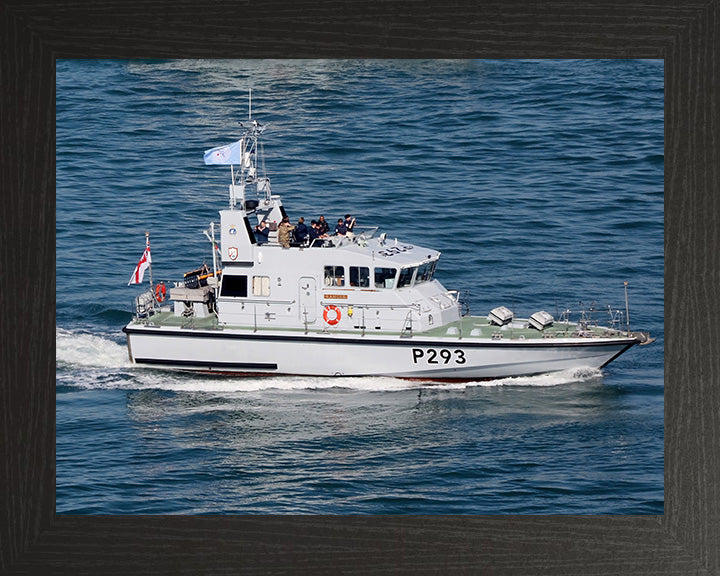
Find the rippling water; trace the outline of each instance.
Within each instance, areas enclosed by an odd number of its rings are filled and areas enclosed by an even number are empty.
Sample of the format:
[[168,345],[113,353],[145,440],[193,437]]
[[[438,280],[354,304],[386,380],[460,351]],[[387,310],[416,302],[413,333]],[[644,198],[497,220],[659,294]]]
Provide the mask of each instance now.
[[[86,514],[197,513],[450,514],[527,513],[659,514],[663,506],[663,65],[654,61],[57,61],[57,512]],[[362,225],[379,225],[388,235],[443,251],[436,277],[447,287],[465,292],[475,315],[504,304],[523,316],[543,308],[552,313],[596,309],[594,316],[605,322],[605,308],[624,309],[623,281],[630,281],[630,324],[659,338],[653,345],[631,350],[603,370],[422,388],[410,382],[388,378],[219,378],[141,369],[129,365],[121,327],[130,319],[130,302],[138,290],[126,284],[143,248],[146,229],[152,235],[154,279],[173,280],[212,256],[201,232],[226,204],[228,176],[223,168],[203,166],[202,151],[238,137],[238,122],[247,116],[247,89],[253,88],[253,115],[268,124],[265,142],[268,172],[292,219],[353,213]]]

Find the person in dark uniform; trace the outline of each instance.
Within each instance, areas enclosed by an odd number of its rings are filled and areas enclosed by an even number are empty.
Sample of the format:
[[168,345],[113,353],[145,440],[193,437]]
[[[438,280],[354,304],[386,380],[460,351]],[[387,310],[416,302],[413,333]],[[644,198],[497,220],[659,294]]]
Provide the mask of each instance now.
[[313,220],[311,222],[311,226],[309,230],[310,246],[313,247],[319,247],[323,245],[324,239],[328,237],[327,234],[321,234],[319,225],[317,221]]
[[340,235],[345,236],[347,232],[347,227],[346,229],[345,221],[341,218],[342,219],[338,219],[338,223],[335,228],[334,234],[336,235]]
[[269,228],[264,220],[262,220],[259,225],[255,227],[254,232],[257,243],[260,245],[268,243],[269,239]]
[[308,228],[304,222],[304,217],[300,217],[294,231],[295,241],[300,244],[304,243],[308,235]]
[[318,220],[317,222],[319,230],[320,230],[320,234],[327,234],[329,231],[329,225],[325,219],[323,215],[321,215]]
[[347,231],[346,236],[351,239],[354,237],[354,228],[356,223],[356,219],[349,214],[345,214],[345,224]]
[[317,220],[311,220],[311,224],[308,233],[310,245],[311,247],[316,245],[316,241],[319,236],[319,231],[317,225]]

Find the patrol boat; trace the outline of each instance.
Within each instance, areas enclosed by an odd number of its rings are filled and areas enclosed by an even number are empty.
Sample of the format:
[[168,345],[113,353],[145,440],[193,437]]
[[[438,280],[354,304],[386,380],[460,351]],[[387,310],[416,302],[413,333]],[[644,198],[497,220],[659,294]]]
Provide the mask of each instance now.
[[[610,326],[601,326],[586,316],[572,323],[567,315],[557,320],[543,309],[525,319],[515,318],[511,310],[500,305],[484,317],[465,315],[457,291],[446,289],[434,276],[440,252],[378,234],[378,228],[355,228],[352,233],[313,241],[279,242],[279,224],[287,215],[280,197],[272,193],[269,178],[258,170],[264,166],[260,144],[265,127],[252,118],[241,125],[244,131],[239,141],[206,151],[205,164],[230,165],[229,206],[220,212],[220,246],[216,241],[215,223],[204,233],[213,245],[213,263],[191,271],[167,289],[164,283],[153,285],[149,242],[132,279],[138,284],[146,268],[150,267],[150,290],[135,297],[133,318],[125,329],[130,360],[137,365],[225,374],[263,375],[360,376],[377,375],[433,381],[493,379],[584,368],[600,369],[635,345],[653,341],[645,332],[631,332],[620,311],[612,311]],[[270,225],[267,242],[259,243],[253,228],[262,221]]]

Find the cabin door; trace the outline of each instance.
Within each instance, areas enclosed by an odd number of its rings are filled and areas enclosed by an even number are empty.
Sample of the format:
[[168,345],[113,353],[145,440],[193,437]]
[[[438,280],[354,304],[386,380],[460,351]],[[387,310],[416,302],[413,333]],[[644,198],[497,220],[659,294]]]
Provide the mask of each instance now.
[[316,282],[315,278],[309,277],[301,277],[299,281],[299,307],[300,319],[302,323],[314,323],[316,320],[317,301],[316,296]]

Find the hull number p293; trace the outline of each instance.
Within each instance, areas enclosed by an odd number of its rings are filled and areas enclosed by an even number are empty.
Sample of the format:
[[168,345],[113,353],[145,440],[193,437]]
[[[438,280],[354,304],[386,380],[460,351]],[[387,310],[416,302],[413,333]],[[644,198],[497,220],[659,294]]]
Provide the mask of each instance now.
[[422,363],[423,361],[428,364],[447,364],[452,361],[456,364],[463,364],[467,361],[463,350],[459,349],[452,350],[444,348],[440,349],[430,348],[426,349],[414,348],[412,350],[414,364]]

